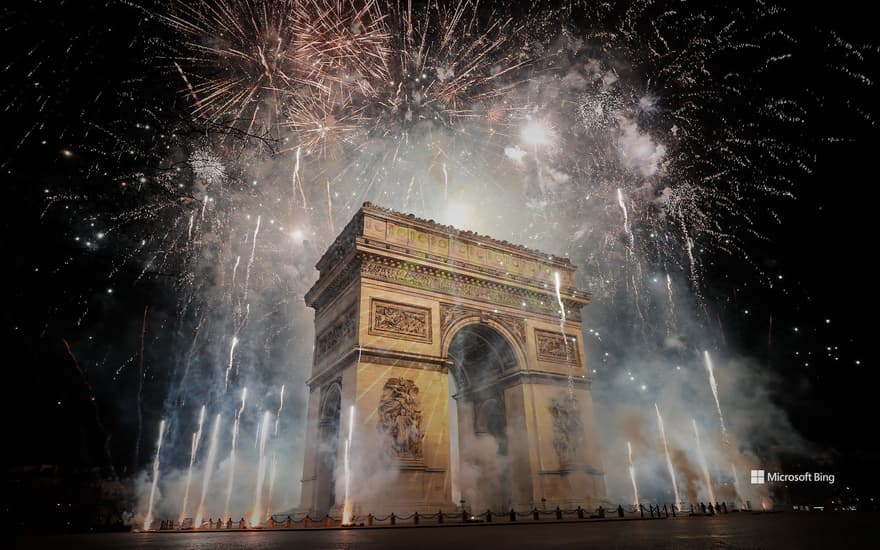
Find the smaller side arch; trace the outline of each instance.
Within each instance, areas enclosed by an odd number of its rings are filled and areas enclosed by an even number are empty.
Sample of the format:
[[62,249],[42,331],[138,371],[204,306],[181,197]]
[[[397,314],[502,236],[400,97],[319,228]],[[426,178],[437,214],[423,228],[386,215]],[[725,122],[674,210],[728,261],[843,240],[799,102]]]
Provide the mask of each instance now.
[[318,439],[316,480],[317,484],[316,500],[311,507],[316,514],[324,514],[335,505],[336,497],[336,474],[339,449],[339,443],[342,393],[340,381],[333,381],[322,388],[318,419]]
[[341,385],[338,381],[334,381],[321,388],[321,400],[319,410],[319,422],[323,423],[334,418],[338,418],[341,408]]

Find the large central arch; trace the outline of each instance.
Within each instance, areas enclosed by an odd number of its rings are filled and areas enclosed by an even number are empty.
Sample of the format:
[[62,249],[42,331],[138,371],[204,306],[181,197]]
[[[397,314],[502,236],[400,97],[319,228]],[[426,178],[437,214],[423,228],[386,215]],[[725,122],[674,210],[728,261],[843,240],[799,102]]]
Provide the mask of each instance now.
[[514,461],[520,465],[527,463],[527,446],[519,444],[518,435],[508,429],[520,412],[507,406],[502,382],[505,375],[516,370],[520,364],[514,342],[510,341],[496,328],[477,319],[468,319],[450,333],[446,346],[446,355],[449,360],[450,386],[450,452],[452,495],[453,500],[480,511],[485,509],[508,510],[513,504],[515,498],[520,500],[530,493],[530,487],[519,487],[530,480],[515,480],[512,474]]
[[[315,353],[311,379],[301,510],[319,514],[328,509],[335,515],[345,507],[356,515],[421,512],[430,513],[464,504],[475,511],[524,509],[540,505],[595,508],[606,497],[581,334],[581,307],[589,303],[589,295],[574,286],[574,268],[568,260],[365,204],[316,265],[321,277],[306,296],[306,303],[315,309]],[[342,469],[346,447],[350,463]],[[351,434],[342,445],[339,434]]]

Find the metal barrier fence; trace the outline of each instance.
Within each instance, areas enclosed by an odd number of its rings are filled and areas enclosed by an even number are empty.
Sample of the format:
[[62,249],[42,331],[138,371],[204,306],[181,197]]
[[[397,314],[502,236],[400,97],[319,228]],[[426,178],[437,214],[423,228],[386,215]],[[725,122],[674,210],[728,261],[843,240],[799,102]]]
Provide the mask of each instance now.
[[243,517],[237,521],[210,518],[197,527],[193,525],[192,517],[179,522],[174,520],[160,520],[156,530],[223,529],[261,529],[324,528],[354,526],[369,527],[383,525],[442,523],[483,523],[561,520],[582,520],[612,518],[634,518],[657,519],[684,515],[691,516],[726,514],[730,511],[738,511],[732,504],[724,503],[707,504],[702,503],[681,509],[673,505],[620,505],[616,508],[605,508],[601,506],[590,511],[579,506],[574,509],[540,509],[536,507],[522,512],[512,509],[502,514],[489,509],[481,513],[468,512],[464,509],[453,512],[439,510],[435,513],[427,514],[416,511],[408,515],[398,515],[393,512],[383,516],[369,514],[365,517],[353,516],[348,524],[343,524],[342,519],[327,514],[318,518],[312,518],[309,514],[271,515],[261,526],[251,526]]

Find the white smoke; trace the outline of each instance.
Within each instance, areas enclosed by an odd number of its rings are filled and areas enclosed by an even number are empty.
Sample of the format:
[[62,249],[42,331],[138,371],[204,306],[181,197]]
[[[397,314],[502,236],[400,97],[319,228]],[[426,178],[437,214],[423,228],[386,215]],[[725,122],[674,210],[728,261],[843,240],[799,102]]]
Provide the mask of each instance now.
[[617,141],[617,148],[622,164],[631,170],[640,174],[645,177],[655,176],[663,169],[663,162],[666,156],[666,148],[663,144],[656,142],[651,135],[641,132],[636,122],[622,117],[619,123],[621,132]]

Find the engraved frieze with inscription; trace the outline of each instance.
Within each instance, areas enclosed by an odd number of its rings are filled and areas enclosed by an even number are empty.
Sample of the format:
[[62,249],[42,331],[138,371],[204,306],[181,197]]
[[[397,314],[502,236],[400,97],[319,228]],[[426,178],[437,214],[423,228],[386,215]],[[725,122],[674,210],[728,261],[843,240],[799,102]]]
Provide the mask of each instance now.
[[[522,293],[510,287],[495,283],[489,283],[464,277],[455,277],[445,273],[427,269],[366,260],[363,264],[361,275],[366,277],[400,284],[415,288],[441,292],[448,295],[463,297],[520,309],[525,309],[553,316],[558,316],[558,305],[549,297],[545,297],[530,293]],[[579,321],[581,317],[580,306],[565,300],[569,320]]]

